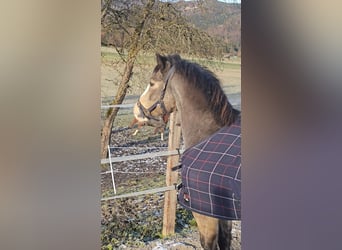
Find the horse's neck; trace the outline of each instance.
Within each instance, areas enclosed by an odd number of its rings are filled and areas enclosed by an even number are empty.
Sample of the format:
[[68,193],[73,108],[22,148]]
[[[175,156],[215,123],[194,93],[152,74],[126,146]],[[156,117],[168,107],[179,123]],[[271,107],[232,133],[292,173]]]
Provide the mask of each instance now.
[[185,147],[185,149],[194,145],[206,138],[218,130],[220,127],[216,122],[214,118],[205,101],[200,101],[196,95],[193,96],[195,89],[186,89],[178,90],[175,96],[176,101],[177,109],[180,114],[181,122],[182,133]]
[[185,147],[186,148],[190,147],[196,144],[209,136],[219,129],[219,127],[214,120],[211,113],[209,110],[197,109],[194,104],[190,104],[194,106],[187,105],[179,110],[181,119],[181,123],[182,131]]

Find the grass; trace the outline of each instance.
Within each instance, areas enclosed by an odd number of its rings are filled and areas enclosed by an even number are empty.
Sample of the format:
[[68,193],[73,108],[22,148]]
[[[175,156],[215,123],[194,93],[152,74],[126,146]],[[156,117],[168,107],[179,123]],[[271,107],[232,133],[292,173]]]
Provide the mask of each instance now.
[[[120,74],[122,73],[123,68],[123,64],[115,49],[107,47],[101,47],[102,64],[101,73],[101,96],[103,97],[114,96],[117,90],[118,85],[121,78]],[[191,58],[189,59],[207,67],[217,75],[221,81],[223,85],[235,85],[234,91],[240,91],[241,81],[241,59],[237,58],[229,60],[225,59],[224,61],[211,60],[198,58]],[[149,78],[155,64],[155,55],[152,53],[145,53],[139,55],[135,64],[133,74],[127,96],[128,97],[136,96],[136,98],[143,92],[149,81]]]
[[120,59],[120,57],[117,53],[106,51],[101,51],[101,55],[102,59],[107,60],[115,60]]
[[[209,67],[221,69],[219,68],[236,68],[236,69],[240,68],[241,64],[241,59],[237,58],[228,60],[211,60],[200,58],[190,58],[186,56],[181,56],[185,59],[196,62],[202,65],[205,65]],[[106,47],[101,47],[101,55],[103,60],[106,61],[121,60],[121,58],[115,49]],[[150,66],[154,66],[155,64],[155,54],[151,53],[142,53],[144,54],[139,54],[137,58],[137,64],[142,64]]]
[[[129,193],[141,191],[146,190],[153,188],[157,188],[165,186],[165,175],[159,174],[149,178],[144,177],[137,179],[139,178],[132,178],[127,180],[127,182],[123,183],[122,183],[117,187],[117,191],[116,195],[128,194]],[[113,189],[110,189],[101,193],[103,198],[110,197],[114,195],[114,193]]]

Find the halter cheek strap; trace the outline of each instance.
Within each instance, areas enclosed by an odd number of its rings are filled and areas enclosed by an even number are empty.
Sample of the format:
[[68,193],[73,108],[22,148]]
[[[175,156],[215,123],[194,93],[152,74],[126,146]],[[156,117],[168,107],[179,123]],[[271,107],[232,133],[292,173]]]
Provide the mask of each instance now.
[[164,100],[159,100],[156,102],[150,107],[148,109],[143,106],[140,101],[139,99],[137,102],[138,109],[139,108],[142,113],[146,118],[158,121],[161,120],[157,118],[150,113],[152,112],[156,109],[159,104],[162,110],[162,117],[169,113],[166,109],[165,105],[163,101]]

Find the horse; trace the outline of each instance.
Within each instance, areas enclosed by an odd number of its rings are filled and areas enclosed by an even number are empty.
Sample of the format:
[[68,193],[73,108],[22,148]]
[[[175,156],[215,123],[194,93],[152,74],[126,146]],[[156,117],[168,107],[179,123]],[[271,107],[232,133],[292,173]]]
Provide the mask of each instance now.
[[[177,54],[163,56],[157,53],[156,58],[157,65],[155,66],[146,90],[142,93],[134,107],[134,116],[140,122],[148,122],[159,125],[163,122],[163,117],[175,111],[179,112],[184,146],[185,152],[190,151],[209,138],[214,138],[213,134],[223,129],[235,126],[237,133],[237,139],[241,134],[240,125],[233,125],[240,120],[240,111],[234,108],[229,102],[227,97],[224,93],[217,78],[210,70],[195,63],[183,59]],[[219,249],[230,249],[231,241],[232,219],[241,219],[240,214],[235,217],[225,216],[217,216],[195,209],[192,213],[196,221],[199,230],[201,246],[206,250]],[[182,197],[178,193],[178,201],[182,199],[185,204],[190,199],[183,189]],[[182,183],[189,181],[183,175],[182,169]],[[240,189],[240,183],[237,182],[237,188]],[[240,146],[238,146],[240,157],[241,153]],[[229,190],[233,188],[227,186]],[[222,156],[226,156],[224,152]]]

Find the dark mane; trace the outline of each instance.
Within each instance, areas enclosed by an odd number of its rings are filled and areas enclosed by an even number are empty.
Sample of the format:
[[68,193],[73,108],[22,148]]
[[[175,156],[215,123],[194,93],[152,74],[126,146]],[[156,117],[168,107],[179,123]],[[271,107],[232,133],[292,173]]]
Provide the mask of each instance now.
[[182,59],[177,55],[171,55],[167,57],[168,59],[175,68],[175,72],[181,74],[188,82],[190,84],[197,89],[201,90],[207,101],[210,109],[214,115],[216,122],[222,126],[229,125],[233,123],[239,115],[240,111],[236,110],[229,102],[227,97],[221,87],[220,82],[215,75],[215,74],[208,69],[196,63],[190,62],[186,60]]

